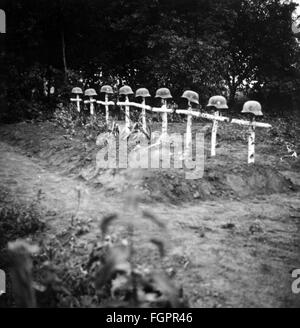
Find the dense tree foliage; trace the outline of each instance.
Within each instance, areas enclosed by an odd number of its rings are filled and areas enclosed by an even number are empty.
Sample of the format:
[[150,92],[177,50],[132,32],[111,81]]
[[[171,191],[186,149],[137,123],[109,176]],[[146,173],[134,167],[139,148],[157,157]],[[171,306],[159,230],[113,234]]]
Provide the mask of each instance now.
[[6,3],[7,27],[7,43],[6,52],[2,54],[2,60],[8,70],[8,78],[5,90],[9,104],[16,108],[21,106],[31,111],[36,110],[31,106],[33,99],[51,104],[50,87],[55,86],[55,98],[64,99],[72,84],[97,87],[104,83],[116,84],[127,83],[134,87],[147,86],[153,93],[157,87],[166,86],[171,89],[176,99],[184,89],[190,88],[200,93],[203,105],[209,96],[220,92],[227,95],[233,105],[239,91],[258,98],[273,107],[275,103],[287,107],[297,107],[300,83],[299,70],[299,44],[292,30],[292,14],[296,6],[293,2],[277,0],[136,0],[11,0]]

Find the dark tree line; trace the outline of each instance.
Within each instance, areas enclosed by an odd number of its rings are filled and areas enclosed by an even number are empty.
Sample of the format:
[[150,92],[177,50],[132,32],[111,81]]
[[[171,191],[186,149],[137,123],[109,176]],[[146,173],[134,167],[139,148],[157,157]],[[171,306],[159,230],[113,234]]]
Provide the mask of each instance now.
[[[7,79],[3,88],[7,101],[14,111],[9,110],[12,116],[16,110],[29,112],[36,109],[32,104],[37,101],[53,106],[53,102],[67,99],[71,86],[78,85],[84,88],[89,86],[97,88],[104,83],[114,84],[127,83],[133,87],[146,86],[154,93],[157,87],[168,86],[176,98],[180,96],[183,90],[188,88],[199,92],[203,105],[212,94],[222,93],[227,96],[232,106],[241,94],[255,97],[265,103],[267,108],[280,110],[295,109],[299,107],[300,75],[299,43],[292,31],[292,13],[296,7],[295,3],[276,0],[112,0],[9,0],[5,6],[7,21],[6,50],[1,52],[1,60],[5,64]],[[50,94],[51,86],[55,86],[55,95]]]

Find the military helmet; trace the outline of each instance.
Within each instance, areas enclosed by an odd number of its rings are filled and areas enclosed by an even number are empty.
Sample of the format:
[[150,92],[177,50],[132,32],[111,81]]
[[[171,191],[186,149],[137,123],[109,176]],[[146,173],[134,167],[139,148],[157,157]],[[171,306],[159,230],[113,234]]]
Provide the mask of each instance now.
[[167,88],[161,88],[156,91],[155,99],[156,98],[168,99],[172,98],[172,96],[169,89]]
[[108,85],[105,85],[101,87],[100,92],[103,93],[112,94],[114,93],[112,87]]
[[124,85],[126,86],[121,87],[119,90],[119,94],[122,95],[127,95],[134,94],[130,86]]
[[193,103],[198,104],[199,104],[199,94],[193,91],[188,90],[183,93],[182,98],[184,98]]
[[134,96],[139,97],[147,98],[145,97],[151,97],[151,96],[148,89],[144,88],[138,88],[140,89],[136,90],[136,95]]
[[90,89],[85,90],[85,96],[93,97],[91,96],[97,96],[97,94],[95,90],[95,89],[90,88]]
[[214,96],[209,99],[209,101],[207,107],[216,107],[218,109],[228,109],[227,101],[225,97],[221,96]]
[[82,89],[78,87],[74,87],[72,90],[72,93],[75,94],[83,94],[83,93]]
[[248,101],[244,104],[243,108],[242,113],[251,113],[256,116],[263,116],[262,109],[262,107],[260,103],[256,101]]

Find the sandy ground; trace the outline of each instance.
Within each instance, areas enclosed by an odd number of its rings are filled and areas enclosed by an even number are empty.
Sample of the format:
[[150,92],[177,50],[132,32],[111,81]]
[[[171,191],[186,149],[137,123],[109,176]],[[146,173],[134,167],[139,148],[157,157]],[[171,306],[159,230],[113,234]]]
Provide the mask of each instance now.
[[[218,152],[218,160],[207,159],[207,170],[203,182],[214,180],[208,187],[213,191],[204,195],[197,189],[197,197],[182,197],[191,187],[178,191],[178,202],[167,196],[159,202],[156,194],[153,198],[139,204],[139,210],[148,209],[163,221],[167,226],[167,232],[162,232],[129,208],[126,193],[109,191],[97,184],[90,184],[82,178],[82,174],[74,169],[80,162],[82,170],[89,166],[90,158],[86,164],[87,155],[81,158],[80,147],[84,147],[92,159],[94,155],[93,148],[88,145],[79,144],[77,150],[72,149],[75,157],[69,164],[57,154],[64,149],[62,143],[75,143],[63,137],[62,133],[50,124],[23,124],[0,127],[0,187],[8,193],[14,201],[30,202],[36,198],[38,191],[42,191],[41,211],[49,228],[42,238],[51,238],[68,227],[76,209],[78,188],[81,192],[81,203],[78,215],[81,219],[91,219],[92,230],[80,238],[91,243],[97,236],[99,223],[102,216],[114,212],[121,213],[123,218],[135,222],[135,243],[138,247],[138,261],[143,262],[155,263],[159,260],[155,250],[148,242],[150,236],[161,236],[167,243],[167,255],[163,263],[164,268],[172,268],[176,273],[174,278],[177,285],[182,285],[192,307],[300,307],[300,297],[291,293],[292,270],[300,267],[300,193],[297,188],[300,184],[300,171],[297,163],[279,163],[277,154],[264,145],[260,146],[257,161],[258,168],[256,180],[252,181],[243,169],[246,159],[247,146],[238,140],[230,144],[223,138]],[[164,195],[163,183],[167,180],[158,181],[162,176],[151,172],[148,191],[161,186]],[[256,191],[255,181],[262,181],[265,175],[269,175]],[[115,231],[122,231],[124,225],[122,222],[115,227]],[[217,169],[221,175],[211,177],[212,171]],[[269,168],[259,165],[268,161]],[[67,150],[71,148],[66,147],[66,157],[71,157]],[[253,186],[243,193],[249,183]],[[225,179],[226,183],[220,184],[220,180]],[[224,191],[218,194],[218,188]],[[239,179],[232,180],[233,175]]]

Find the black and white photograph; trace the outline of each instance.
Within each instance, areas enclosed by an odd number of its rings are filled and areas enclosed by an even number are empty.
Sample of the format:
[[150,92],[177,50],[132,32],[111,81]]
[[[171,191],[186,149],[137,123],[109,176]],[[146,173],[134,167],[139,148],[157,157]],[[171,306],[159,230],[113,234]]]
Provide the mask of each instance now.
[[[0,308],[18,309],[23,308],[97,308],[106,313],[100,321],[109,326],[156,326],[160,324],[188,325],[196,322],[196,309],[251,308],[300,308],[300,0],[0,0]],[[151,309],[143,315],[135,309]]]

